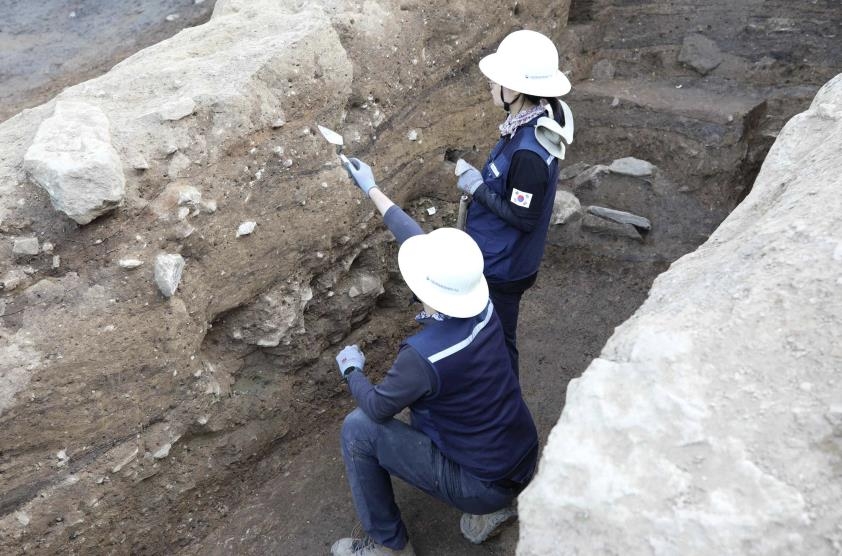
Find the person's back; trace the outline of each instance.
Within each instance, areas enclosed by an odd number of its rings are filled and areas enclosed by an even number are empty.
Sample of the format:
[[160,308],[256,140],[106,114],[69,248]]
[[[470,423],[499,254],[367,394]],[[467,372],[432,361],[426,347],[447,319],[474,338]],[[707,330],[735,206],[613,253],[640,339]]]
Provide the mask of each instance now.
[[424,329],[406,340],[405,344],[413,348],[428,361],[437,378],[437,391],[410,405],[413,426],[428,435],[442,452],[477,477],[491,482],[505,478],[526,481],[534,470],[528,465],[514,473],[518,465],[538,444],[537,431],[524,401],[505,346],[505,339],[500,321],[490,304],[476,317],[463,319],[447,318],[443,320],[424,319]]

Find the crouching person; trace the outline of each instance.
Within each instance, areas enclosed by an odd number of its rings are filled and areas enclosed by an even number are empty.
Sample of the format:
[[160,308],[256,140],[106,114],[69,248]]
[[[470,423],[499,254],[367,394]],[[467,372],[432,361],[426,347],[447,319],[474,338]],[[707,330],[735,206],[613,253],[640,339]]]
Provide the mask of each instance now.
[[[446,227],[424,235],[419,226],[377,188],[370,168],[354,158],[349,172],[363,192],[372,199],[400,243],[398,264],[403,279],[424,307],[416,317],[422,328],[403,342],[385,378],[374,386],[364,374],[365,357],[356,345],[345,347],[336,357],[339,369],[359,407],[345,418],[340,443],[355,507],[366,534],[362,539],[344,538],[332,546],[333,556],[414,555],[392,490],[392,475],[464,512],[460,524],[464,537],[477,544],[492,536],[503,523],[515,518],[514,501],[535,472],[538,450],[537,431],[524,400],[507,351],[503,329],[490,300],[483,272],[483,254],[467,233]],[[411,426],[393,417],[406,407],[410,408]]]

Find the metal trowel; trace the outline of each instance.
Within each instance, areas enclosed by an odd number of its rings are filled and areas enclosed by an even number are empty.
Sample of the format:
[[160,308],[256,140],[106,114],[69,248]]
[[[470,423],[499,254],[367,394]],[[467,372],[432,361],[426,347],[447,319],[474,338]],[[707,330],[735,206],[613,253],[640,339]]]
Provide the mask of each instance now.
[[336,146],[336,152],[347,171],[351,165],[350,161],[342,152],[344,141],[343,137],[339,134],[328,128],[317,124],[317,127],[324,138],[330,143]]

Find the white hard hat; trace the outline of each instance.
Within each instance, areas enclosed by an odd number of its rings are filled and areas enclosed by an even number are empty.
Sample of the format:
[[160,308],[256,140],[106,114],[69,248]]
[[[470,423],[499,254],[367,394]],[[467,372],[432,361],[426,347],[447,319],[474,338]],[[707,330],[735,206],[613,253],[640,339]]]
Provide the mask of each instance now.
[[571,85],[568,79],[558,68],[558,55],[556,47],[549,38],[540,33],[529,30],[520,30],[512,33],[503,39],[496,52],[485,57],[479,62],[479,67],[483,74],[496,83],[517,92],[546,98],[562,96],[570,91]]
[[427,234],[410,237],[401,245],[398,255],[398,263],[401,274],[409,287],[419,299],[436,310],[452,317],[465,318],[477,315],[486,307],[489,298],[488,287],[483,274],[484,264],[482,254],[477,244],[467,233],[455,228],[439,228]]

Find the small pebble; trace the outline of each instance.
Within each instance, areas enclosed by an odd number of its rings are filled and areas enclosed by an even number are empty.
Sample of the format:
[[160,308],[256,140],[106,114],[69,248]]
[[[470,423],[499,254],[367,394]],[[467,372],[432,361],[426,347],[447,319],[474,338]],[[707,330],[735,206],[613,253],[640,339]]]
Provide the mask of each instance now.
[[247,221],[240,224],[237,230],[236,236],[238,237],[242,236],[249,235],[253,232],[256,226],[256,222],[252,221]]

